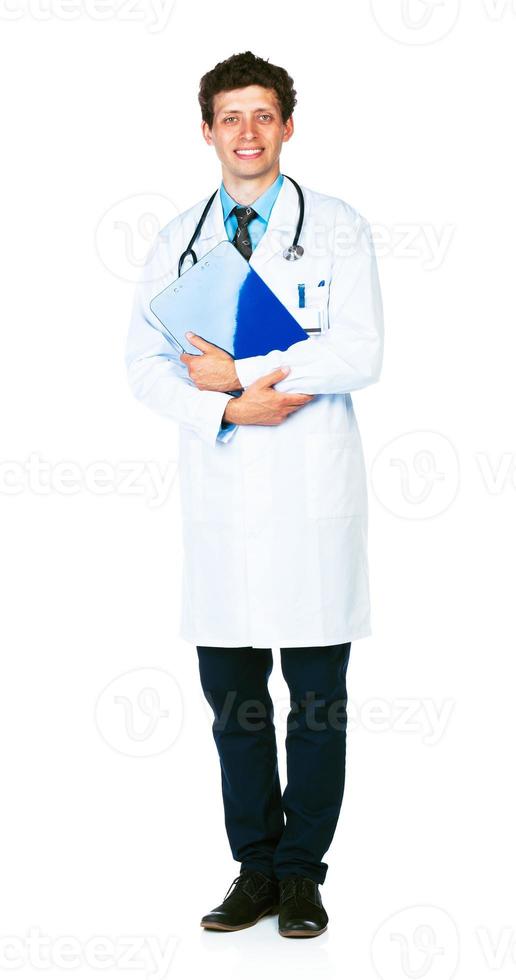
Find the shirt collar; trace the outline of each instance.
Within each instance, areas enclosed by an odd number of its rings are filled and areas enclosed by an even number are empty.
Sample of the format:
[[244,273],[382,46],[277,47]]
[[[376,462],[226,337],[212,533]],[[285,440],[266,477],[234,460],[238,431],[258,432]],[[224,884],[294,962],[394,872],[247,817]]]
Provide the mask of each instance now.
[[[272,185],[258,198],[251,205],[258,215],[267,223],[269,219],[271,211],[283,182],[283,174],[280,173]],[[224,221],[226,221],[231,211],[236,205],[240,206],[238,202],[231,197],[227,191],[223,183],[221,183],[220,192]]]

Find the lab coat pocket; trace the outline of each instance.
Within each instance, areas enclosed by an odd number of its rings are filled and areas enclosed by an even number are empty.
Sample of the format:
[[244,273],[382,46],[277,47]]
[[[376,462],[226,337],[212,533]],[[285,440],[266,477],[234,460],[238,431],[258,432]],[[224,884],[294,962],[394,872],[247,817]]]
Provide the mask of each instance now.
[[324,331],[324,311],[317,308],[297,308],[289,308],[289,311],[309,336],[316,336],[321,335]]
[[324,286],[315,285],[305,285],[305,301],[306,307],[317,307],[322,308],[327,307],[329,298],[329,284],[325,282]]
[[325,286],[313,285],[305,285],[303,294],[304,306],[297,306],[293,313],[300,324],[307,332],[311,336],[315,336],[323,334],[327,331],[329,322],[328,313],[329,291],[329,287],[325,282]]
[[336,432],[330,433],[308,433],[306,437],[305,450],[305,496],[307,516],[312,519],[349,517],[363,515],[367,513],[367,492],[365,468],[361,446],[351,439],[349,435]]

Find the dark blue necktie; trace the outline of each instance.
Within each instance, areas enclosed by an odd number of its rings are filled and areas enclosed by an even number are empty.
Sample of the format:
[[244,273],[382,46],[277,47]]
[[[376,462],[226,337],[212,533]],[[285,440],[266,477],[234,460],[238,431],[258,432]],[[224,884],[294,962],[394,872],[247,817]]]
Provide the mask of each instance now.
[[238,227],[232,242],[248,262],[252,253],[252,248],[248,226],[250,221],[257,217],[257,213],[251,206],[235,206],[230,213],[235,215],[238,223]]

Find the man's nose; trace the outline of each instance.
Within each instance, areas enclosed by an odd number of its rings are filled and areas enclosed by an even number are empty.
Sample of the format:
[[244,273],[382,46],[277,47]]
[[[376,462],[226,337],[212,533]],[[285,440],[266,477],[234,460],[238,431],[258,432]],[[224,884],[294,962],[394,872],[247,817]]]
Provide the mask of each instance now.
[[247,121],[243,120],[240,134],[241,138],[249,140],[256,138],[257,134],[255,124],[253,120],[249,120]]

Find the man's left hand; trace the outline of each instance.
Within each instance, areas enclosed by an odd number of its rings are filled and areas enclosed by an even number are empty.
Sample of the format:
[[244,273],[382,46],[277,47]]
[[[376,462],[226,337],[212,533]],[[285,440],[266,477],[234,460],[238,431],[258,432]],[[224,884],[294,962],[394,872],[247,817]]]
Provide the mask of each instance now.
[[243,388],[242,387],[235,370],[233,357],[225,351],[192,333],[186,335],[190,343],[202,352],[202,356],[189,354],[184,351],[180,356],[180,360],[187,365],[190,377],[198,389],[225,392]]

